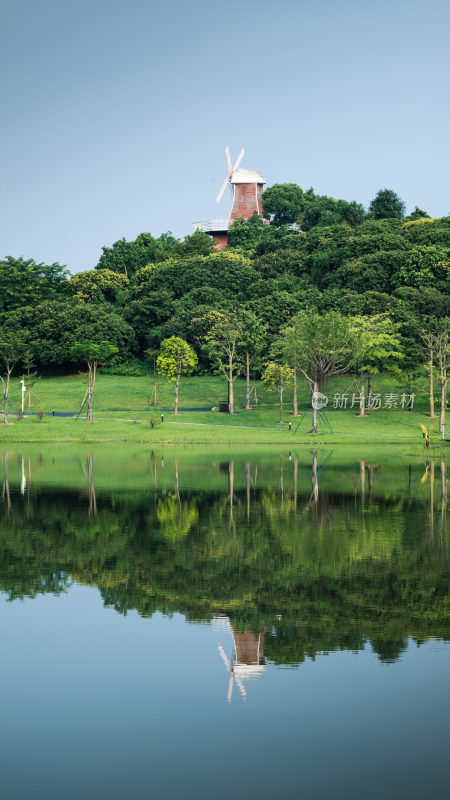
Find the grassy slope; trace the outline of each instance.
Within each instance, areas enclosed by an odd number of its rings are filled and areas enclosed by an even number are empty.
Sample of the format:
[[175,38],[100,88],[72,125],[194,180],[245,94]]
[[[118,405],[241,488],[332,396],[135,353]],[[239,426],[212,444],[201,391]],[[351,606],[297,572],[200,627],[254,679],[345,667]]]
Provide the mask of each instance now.
[[[99,374],[96,385],[97,405],[99,410],[104,406],[110,410],[139,410],[148,409],[153,387],[153,377],[128,377]],[[87,387],[87,377],[84,373],[70,376],[42,378],[35,386],[32,410],[79,411]],[[198,376],[180,379],[180,407],[209,408],[227,400],[227,384],[222,376]],[[326,392],[331,398],[334,392],[358,392],[359,388],[351,376],[342,376],[330,379]],[[407,392],[407,379],[401,381],[379,376],[374,381],[374,391],[383,392]],[[278,396],[276,391],[266,389],[257,381],[258,408],[275,410],[278,406]],[[158,382],[158,407],[172,408],[173,403],[173,384],[159,377]],[[422,379],[412,382],[412,389],[417,395],[415,405],[426,411],[426,375]],[[10,394],[10,409],[15,410],[20,406],[20,393],[19,378],[14,378],[11,383]],[[240,378],[235,381],[235,409],[244,408],[245,382]],[[309,402],[310,396],[306,381],[299,381],[299,402],[305,404]],[[290,411],[292,400],[292,390],[285,390],[285,406]]]
[[[238,410],[234,416],[219,413],[183,411],[183,407],[213,407],[226,398],[226,386],[220,377],[199,377],[183,379],[180,388],[181,414],[176,419],[171,412],[164,411],[164,423],[160,424],[161,407],[169,407],[172,397],[172,385],[164,381],[159,382],[158,391],[160,395],[158,405],[150,410],[149,402],[152,386],[151,379],[100,375],[97,382],[96,423],[92,426],[86,424],[81,416],[78,420],[46,417],[41,425],[35,417],[19,421],[12,416],[13,425],[0,428],[0,442],[103,442],[114,441],[121,442],[221,444],[278,444],[287,449],[295,445],[316,443],[320,445],[344,445],[359,448],[388,443],[409,453],[420,454],[424,452],[420,423],[424,422],[431,432],[432,446],[436,454],[450,452],[447,444],[441,442],[438,430],[438,420],[429,420],[425,415],[427,408],[425,381],[416,381],[411,388],[417,395],[414,411],[378,410],[361,419],[354,410],[330,410],[325,413],[335,434],[326,431],[313,438],[308,432],[310,425],[309,412],[295,433],[299,420],[292,417],[291,392],[286,393],[286,422],[280,426],[277,405],[277,394],[258,385],[259,408],[250,412]],[[43,379],[37,384],[32,410],[76,410],[80,405],[85,391],[86,375]],[[329,396],[338,391],[356,392],[352,379],[347,376],[330,381],[327,390]],[[403,393],[408,387],[380,377],[375,382],[374,391]],[[236,409],[242,409],[245,387],[241,379],[235,383]],[[12,382],[9,409],[17,409],[19,402],[18,379]],[[309,395],[306,385],[299,386],[299,408],[305,412]],[[159,422],[152,431],[148,423],[150,415]],[[288,420],[292,421],[292,432],[288,430]]]

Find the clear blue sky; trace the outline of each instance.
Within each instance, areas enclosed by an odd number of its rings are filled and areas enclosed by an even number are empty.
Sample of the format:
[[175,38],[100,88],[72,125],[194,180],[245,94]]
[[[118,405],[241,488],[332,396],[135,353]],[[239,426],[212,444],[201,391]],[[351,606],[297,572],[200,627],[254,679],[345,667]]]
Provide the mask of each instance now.
[[247,150],[242,166],[261,171],[268,183],[293,182],[315,191],[368,204],[379,188],[392,187],[406,202],[409,211],[417,204],[435,217],[450,213],[449,122],[449,53],[450,5],[447,0],[377,0],[315,0],[251,0],[160,2],[145,0],[0,0],[1,139],[0,253],[66,264],[74,272],[95,266],[103,246],[148,230],[155,236],[168,229],[180,237],[192,232],[192,221],[227,215],[228,197],[218,209],[214,199],[225,176],[224,145],[229,144],[234,158],[242,145]]

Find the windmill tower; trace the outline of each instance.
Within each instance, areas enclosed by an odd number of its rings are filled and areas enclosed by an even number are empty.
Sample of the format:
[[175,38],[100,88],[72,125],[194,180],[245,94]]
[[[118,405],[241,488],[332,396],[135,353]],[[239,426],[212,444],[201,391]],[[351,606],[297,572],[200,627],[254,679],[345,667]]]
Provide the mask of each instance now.
[[217,204],[219,204],[228,186],[231,188],[233,201],[231,211],[228,219],[217,219],[204,222],[194,223],[194,228],[210,234],[213,239],[215,249],[220,249],[228,244],[228,230],[235,219],[240,218],[249,219],[255,212],[261,217],[263,216],[262,205],[262,196],[265,180],[260,172],[239,168],[245,152],[242,148],[233,166],[228,145],[225,149],[225,155],[227,171],[227,176],[217,197]]

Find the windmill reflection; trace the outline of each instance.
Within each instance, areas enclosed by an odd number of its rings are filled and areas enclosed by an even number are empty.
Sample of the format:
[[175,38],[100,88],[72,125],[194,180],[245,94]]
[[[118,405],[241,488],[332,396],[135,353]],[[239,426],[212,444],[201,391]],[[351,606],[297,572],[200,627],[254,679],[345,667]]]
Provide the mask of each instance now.
[[264,653],[264,632],[257,634],[250,630],[238,631],[232,625],[227,617],[219,617],[214,620],[215,627],[221,627],[228,628],[232,635],[233,641],[233,648],[231,658],[229,659],[222,644],[219,642],[218,649],[229,675],[227,690],[227,701],[231,702],[233,687],[235,683],[245,703],[247,694],[244,682],[261,677],[266,668]]

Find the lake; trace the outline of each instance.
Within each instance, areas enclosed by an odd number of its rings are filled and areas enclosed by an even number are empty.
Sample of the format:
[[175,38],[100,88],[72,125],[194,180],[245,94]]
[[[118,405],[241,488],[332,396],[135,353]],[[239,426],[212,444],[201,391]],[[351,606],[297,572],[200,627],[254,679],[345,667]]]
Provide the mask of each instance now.
[[355,452],[344,455],[336,450],[220,449],[96,447],[30,445],[0,452],[0,584],[2,660],[1,707],[2,796],[9,800],[185,798],[329,798],[333,800],[447,798],[449,785],[450,559],[446,462]]

